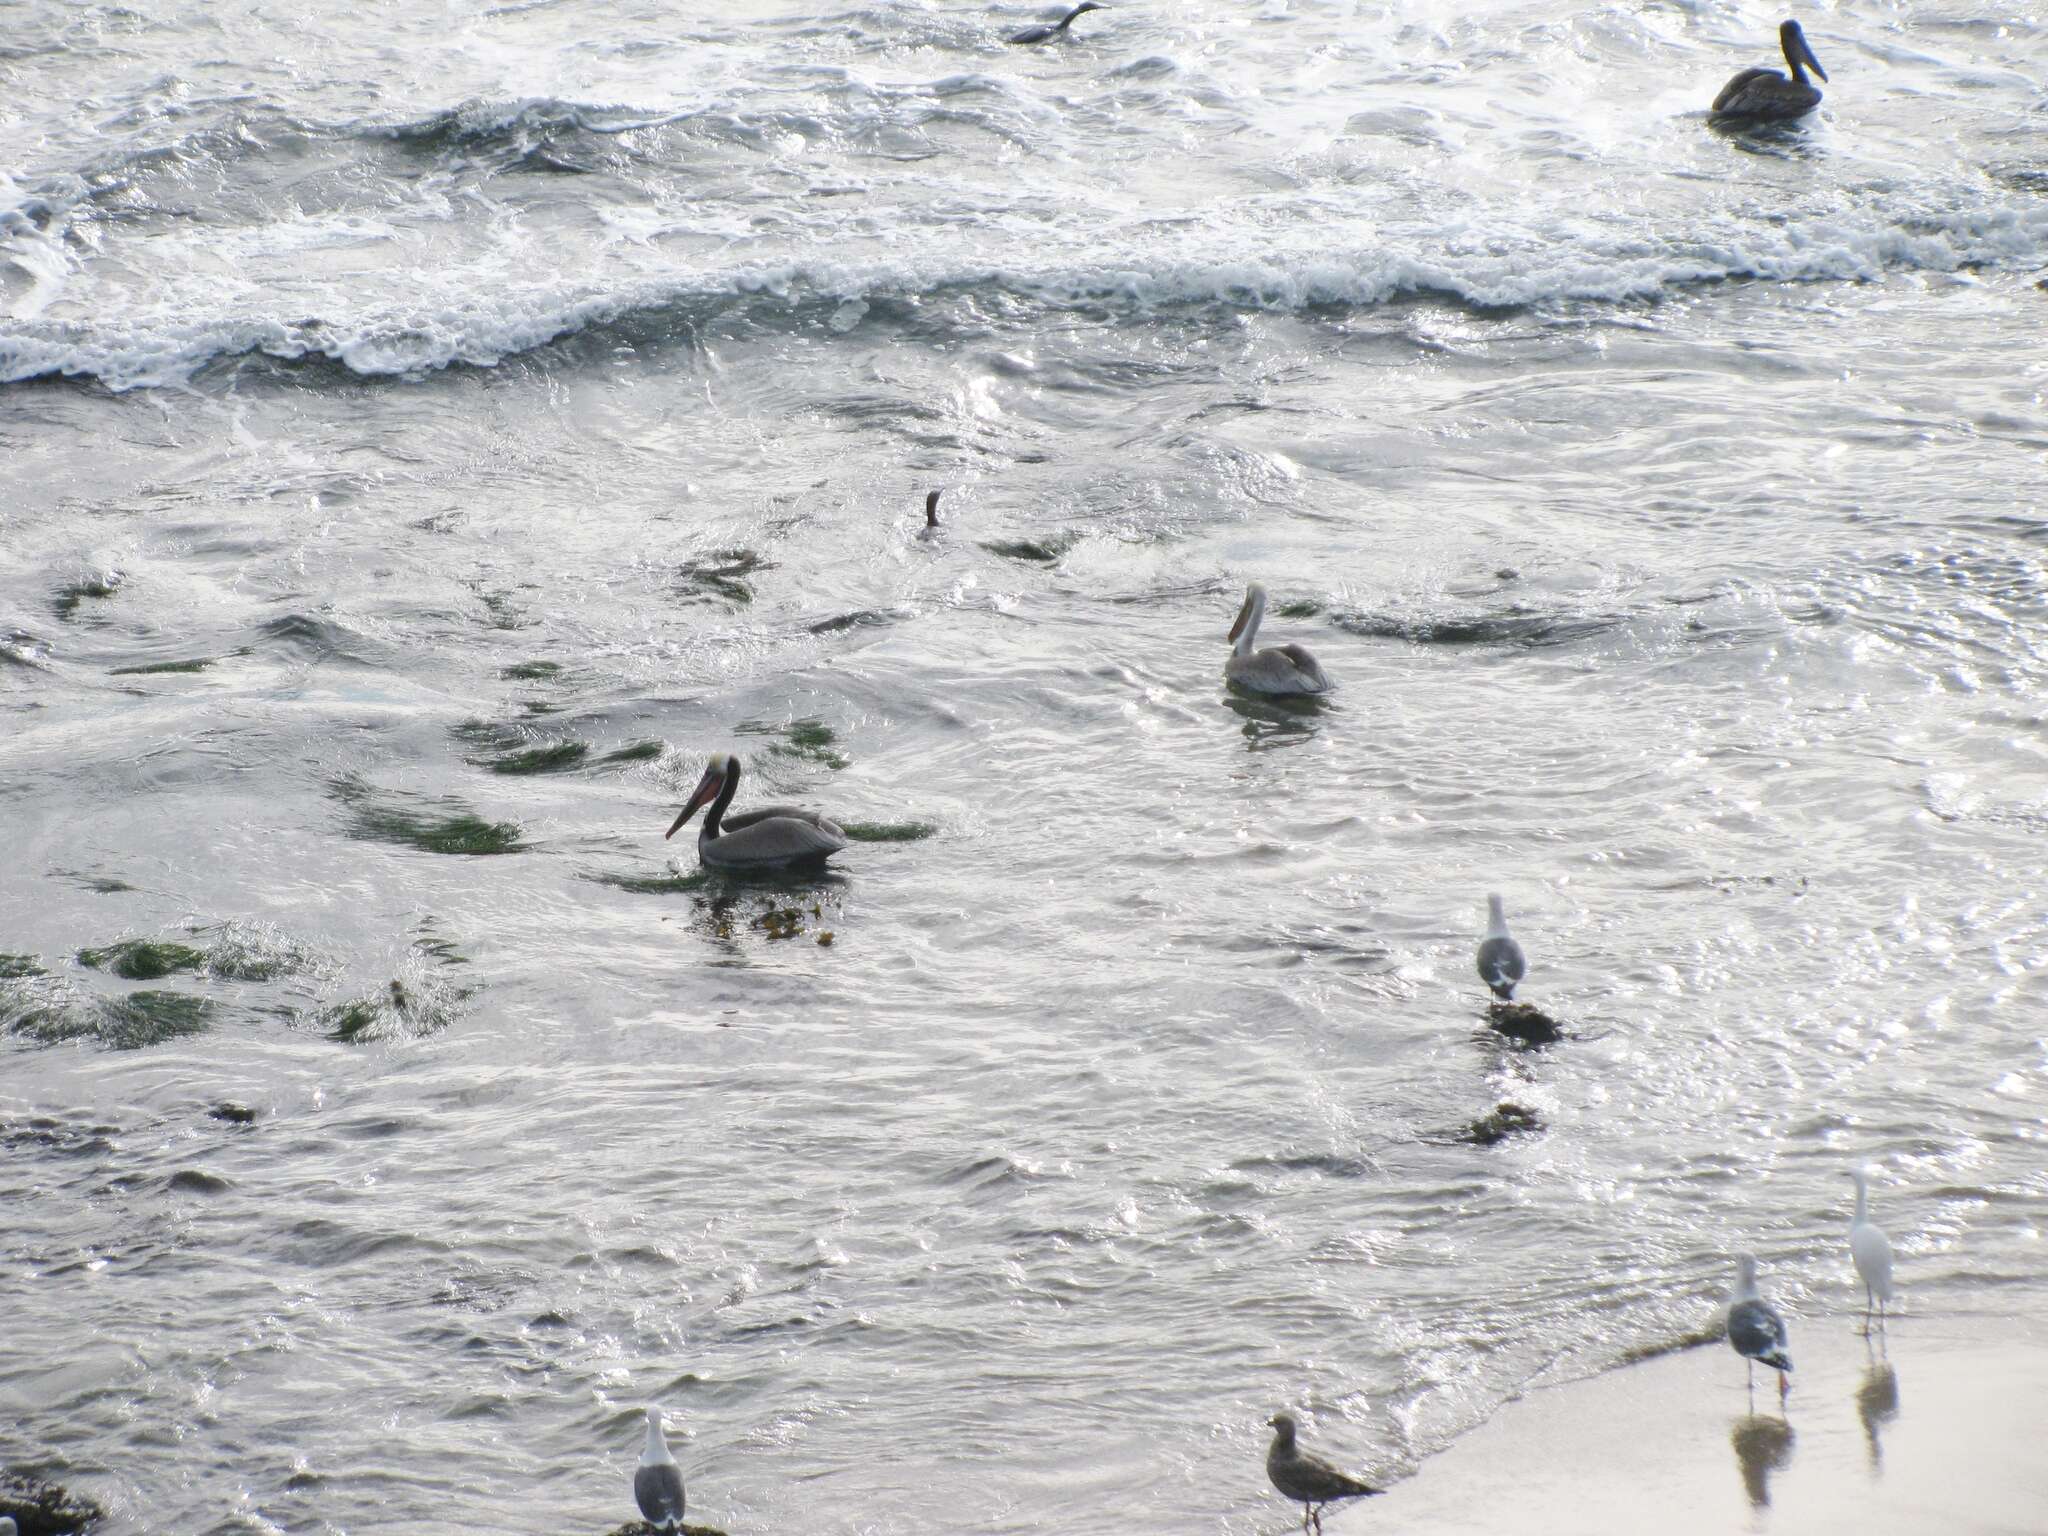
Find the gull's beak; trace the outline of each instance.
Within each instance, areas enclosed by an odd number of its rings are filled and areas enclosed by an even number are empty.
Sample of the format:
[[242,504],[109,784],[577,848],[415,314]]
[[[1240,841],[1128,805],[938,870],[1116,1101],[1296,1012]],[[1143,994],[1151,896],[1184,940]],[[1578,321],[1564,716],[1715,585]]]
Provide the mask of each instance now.
[[1235,621],[1226,638],[1229,642],[1235,642],[1249,620],[1253,607],[1252,599],[1248,594]]
[[723,774],[716,766],[707,769],[688,802],[664,836],[666,840],[685,825],[695,812],[714,798],[723,784]]

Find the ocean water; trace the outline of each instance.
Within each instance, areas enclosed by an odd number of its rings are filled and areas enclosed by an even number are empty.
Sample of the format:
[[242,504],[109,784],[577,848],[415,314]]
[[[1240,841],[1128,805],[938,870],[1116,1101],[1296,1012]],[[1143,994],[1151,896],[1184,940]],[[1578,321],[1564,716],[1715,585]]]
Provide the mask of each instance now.
[[[1710,1329],[1740,1248],[1801,1330],[1852,1327],[1848,1167],[1868,1160],[1913,1317],[2048,1308],[2048,856],[2048,21],[2034,8],[1853,0],[1802,16],[1831,81],[1820,113],[1791,131],[1726,135],[1703,112],[1728,74],[1772,57],[1778,12],[1734,4],[1119,4],[1033,51],[1002,43],[1040,7],[579,4],[24,4],[8,8],[0,80],[0,1458],[93,1495],[119,1532],[605,1532],[628,1518],[641,1404],[668,1405],[696,1519],[738,1532],[1260,1532],[1288,1519],[1261,1470],[1268,1414],[1292,1408],[1313,1446],[1394,1482],[1529,1385],[1607,1370]],[[745,754],[742,795],[824,807],[860,834],[823,879],[721,880],[663,832],[712,751]],[[1530,1052],[1492,1034],[1471,962],[1488,890],[1502,893],[1565,1041]],[[1249,580],[1273,592],[1267,634],[1313,647],[1339,688],[1297,710],[1227,693],[1224,635]],[[1464,1134],[1503,1101],[1541,1123],[1494,1146]]]

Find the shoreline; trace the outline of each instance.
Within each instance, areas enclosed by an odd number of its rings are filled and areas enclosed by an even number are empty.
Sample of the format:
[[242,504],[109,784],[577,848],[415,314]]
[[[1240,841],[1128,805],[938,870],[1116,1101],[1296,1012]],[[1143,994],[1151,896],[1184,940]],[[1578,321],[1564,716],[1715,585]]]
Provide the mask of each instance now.
[[1436,1536],[1492,1536],[1509,1527],[1520,1536],[1712,1536],[1779,1531],[1809,1536],[2038,1536],[2048,1528],[2048,1461],[2039,1454],[2039,1426],[2048,1423],[2048,1324],[2039,1319],[1907,1313],[1866,1344],[1851,1318],[1792,1319],[1793,1386],[1781,1417],[1774,1374],[1760,1369],[1752,1406],[1741,1361],[1720,1339],[1574,1381],[1532,1389],[1435,1456],[1370,1510],[1325,1518],[1332,1531],[1425,1530]]

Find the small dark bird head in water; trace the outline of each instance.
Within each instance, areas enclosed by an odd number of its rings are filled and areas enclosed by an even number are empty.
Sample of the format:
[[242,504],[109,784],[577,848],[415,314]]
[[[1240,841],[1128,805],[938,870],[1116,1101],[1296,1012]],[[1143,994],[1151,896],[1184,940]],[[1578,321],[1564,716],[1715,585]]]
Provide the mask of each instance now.
[[940,526],[937,510],[941,492],[935,489],[929,492],[926,499],[925,507],[927,520],[927,528],[936,528]]

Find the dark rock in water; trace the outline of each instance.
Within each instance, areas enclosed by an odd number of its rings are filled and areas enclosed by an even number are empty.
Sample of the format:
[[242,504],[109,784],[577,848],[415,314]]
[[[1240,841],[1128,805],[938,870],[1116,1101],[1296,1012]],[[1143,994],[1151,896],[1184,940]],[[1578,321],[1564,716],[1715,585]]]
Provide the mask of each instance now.
[[1459,1139],[1480,1146],[1491,1146],[1513,1135],[1536,1131],[1542,1128],[1541,1121],[1534,1111],[1514,1103],[1503,1101],[1491,1113],[1473,1122]]
[[32,1475],[0,1470],[0,1514],[14,1518],[21,1536],[68,1536],[83,1531],[104,1518],[104,1511],[94,1502]]
[[1564,1037],[1564,1031],[1558,1022],[1533,1005],[1519,1002],[1495,1002],[1488,1009],[1488,1023],[1497,1032],[1526,1046],[1552,1043]]
[[[628,1523],[612,1532],[609,1536],[661,1536],[660,1528],[642,1520]],[[696,1525],[684,1524],[678,1528],[683,1536],[727,1536],[725,1533],[714,1528]]]
[[234,1125],[248,1125],[254,1123],[258,1117],[257,1110],[235,1103],[225,1101],[212,1107],[208,1112],[211,1118]]

